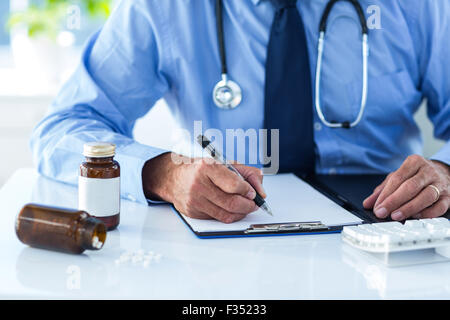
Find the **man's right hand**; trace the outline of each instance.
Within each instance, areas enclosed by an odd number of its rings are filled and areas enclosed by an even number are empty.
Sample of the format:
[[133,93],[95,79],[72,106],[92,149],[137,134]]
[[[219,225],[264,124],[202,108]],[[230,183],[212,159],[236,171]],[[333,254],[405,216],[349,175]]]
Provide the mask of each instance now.
[[239,164],[233,165],[247,181],[243,180],[225,166],[210,159],[189,159],[177,155],[179,161],[174,162],[171,153],[165,153],[147,162],[144,167],[142,173],[144,193],[148,199],[161,200],[173,203],[176,209],[188,217],[202,219],[215,219],[228,224],[242,219],[248,214],[258,209],[253,200],[256,196],[255,189],[261,196],[266,197],[262,184],[263,175],[260,169]]

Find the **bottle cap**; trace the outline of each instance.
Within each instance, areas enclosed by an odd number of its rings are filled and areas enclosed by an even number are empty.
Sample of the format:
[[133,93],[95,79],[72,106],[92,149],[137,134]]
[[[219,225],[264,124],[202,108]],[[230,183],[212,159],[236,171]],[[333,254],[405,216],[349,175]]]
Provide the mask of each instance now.
[[106,142],[92,142],[84,144],[83,155],[87,157],[101,158],[104,157],[111,157],[115,155],[115,151],[116,147],[115,144]]

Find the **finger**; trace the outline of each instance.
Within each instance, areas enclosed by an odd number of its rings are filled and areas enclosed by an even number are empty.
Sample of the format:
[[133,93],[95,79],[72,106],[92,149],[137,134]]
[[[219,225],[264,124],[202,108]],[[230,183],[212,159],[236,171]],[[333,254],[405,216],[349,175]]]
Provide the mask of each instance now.
[[[404,204],[415,198],[417,196],[424,190],[424,195],[428,196],[431,200],[435,199],[435,191],[431,190],[427,190],[425,191],[424,188],[431,183],[433,178],[429,175],[425,174],[424,170],[420,170],[417,174],[404,182],[376,208],[375,215],[380,218],[385,218],[391,213],[398,210]],[[420,208],[415,213],[432,204],[430,201],[425,207]],[[406,214],[405,211],[401,213]]]
[[419,214],[415,215],[415,218],[419,219],[428,218],[433,218],[441,216],[446,213],[449,209],[450,203],[450,197],[443,197],[431,206],[421,211]]
[[256,192],[252,186],[247,182],[241,178],[235,173],[230,170],[226,167],[220,164],[213,164],[208,166],[208,170],[207,174],[211,181],[219,188],[226,193],[233,194],[239,194],[251,200],[253,200],[256,196]]
[[249,182],[256,191],[264,198],[267,196],[262,184],[263,180],[263,174],[261,169],[254,167],[247,166],[240,164],[234,164],[235,168],[237,169],[247,182]]
[[372,209],[383,188],[382,186],[378,186],[370,196],[366,198],[363,202],[363,207],[366,209]]
[[215,219],[224,223],[230,223],[241,220],[242,219],[247,216],[245,215],[247,214],[238,214],[229,212],[209,201],[208,199],[204,198],[201,206],[200,211],[210,216]]
[[[424,163],[424,159],[419,156],[415,155],[407,158],[400,168],[391,175],[376,202],[374,206],[375,210],[382,209],[379,205],[380,204],[399,187],[402,183],[416,174],[420,167]],[[380,212],[379,215],[386,215],[386,212]]]
[[229,212],[239,214],[248,214],[257,210],[258,208],[254,201],[237,194],[230,194],[226,193],[219,188],[210,181],[204,187],[201,191],[205,198],[216,205]]
[[383,182],[382,184],[381,184],[373,190],[372,194],[366,198],[363,202],[363,207],[367,209],[372,209],[381,193],[381,192],[386,184],[387,180],[387,177]]
[[390,173],[384,180],[381,184],[376,187],[371,195],[364,200],[363,203],[364,208],[369,209],[373,208],[375,203],[377,199],[387,182],[392,173]]
[[436,191],[429,187],[423,189],[419,194],[410,201],[409,201],[396,210],[391,214],[391,218],[397,221],[401,221],[413,216],[417,215],[418,213],[431,206],[436,202]]

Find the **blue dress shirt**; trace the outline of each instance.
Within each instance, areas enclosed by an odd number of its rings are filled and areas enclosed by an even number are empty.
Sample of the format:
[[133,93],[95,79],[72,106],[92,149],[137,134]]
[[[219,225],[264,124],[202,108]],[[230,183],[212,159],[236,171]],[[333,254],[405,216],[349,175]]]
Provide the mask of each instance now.
[[[146,203],[142,188],[142,168],[146,161],[167,151],[135,142],[132,133],[135,122],[149,111],[158,99],[165,98],[173,114],[182,126],[191,131],[195,120],[203,121],[203,129],[216,128],[224,131],[228,128],[259,129],[263,124],[264,89],[266,48],[274,12],[272,4],[266,0],[224,0],[224,26],[229,76],[243,87],[243,103],[235,110],[220,110],[213,104],[212,89],[220,78],[220,65],[213,0],[122,0],[101,30],[92,36],[85,48],[80,65],[54,101],[45,117],[34,130],[31,142],[34,159],[41,174],[76,185],[79,164],[83,161],[82,146],[86,141],[110,141],[117,145],[117,157],[122,169],[122,196]],[[436,137],[450,141],[450,45],[448,41],[450,30],[450,1],[396,0],[359,0],[368,20],[374,5],[379,9],[380,29],[369,29],[369,81],[367,107],[361,123],[353,129],[331,129],[321,124],[314,110],[315,141],[317,146],[316,171],[320,173],[383,173],[396,170],[408,155],[422,153],[421,135],[413,116],[424,98],[428,98],[428,116],[434,124]],[[322,107],[327,118],[342,121],[356,118],[360,106],[362,79],[361,37],[359,21],[352,6],[346,2],[340,2],[332,9],[328,22],[322,73],[321,94]],[[305,25],[310,57],[312,84],[315,79],[319,22],[327,0],[300,0],[297,5]],[[432,158],[450,164],[450,142]]]

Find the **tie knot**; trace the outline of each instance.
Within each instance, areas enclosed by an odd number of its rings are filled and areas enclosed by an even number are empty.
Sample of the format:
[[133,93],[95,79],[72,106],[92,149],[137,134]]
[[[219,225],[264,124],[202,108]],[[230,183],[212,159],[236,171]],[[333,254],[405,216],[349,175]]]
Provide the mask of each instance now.
[[296,7],[297,0],[271,0],[271,1],[277,10],[279,10],[292,7]]

